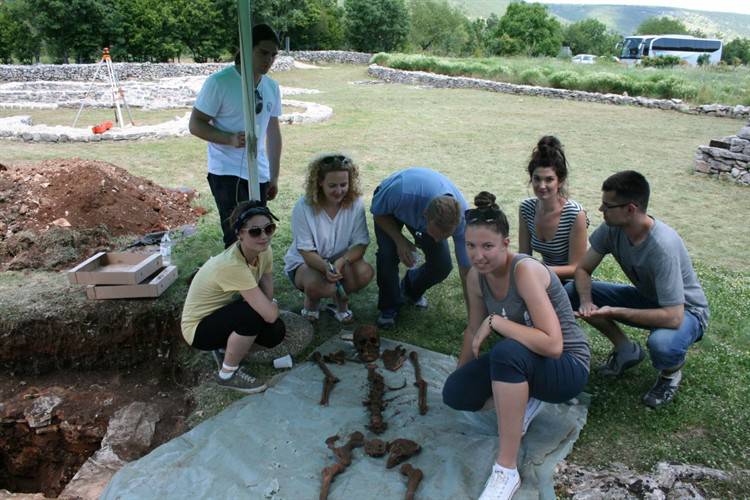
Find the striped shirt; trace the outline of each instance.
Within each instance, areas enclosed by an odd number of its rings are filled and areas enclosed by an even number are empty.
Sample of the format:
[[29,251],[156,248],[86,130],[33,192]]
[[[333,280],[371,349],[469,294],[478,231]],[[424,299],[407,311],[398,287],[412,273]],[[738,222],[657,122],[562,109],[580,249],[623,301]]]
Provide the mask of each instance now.
[[[520,214],[528,229],[531,239],[531,251],[541,254],[544,263],[548,266],[562,266],[568,264],[570,235],[576,219],[579,212],[583,211],[583,207],[578,202],[571,200],[567,200],[561,211],[559,223],[554,237],[548,241],[540,240],[536,231],[535,216],[536,208],[539,201],[537,197],[524,199],[520,206]],[[587,216],[586,221],[587,227],[589,223]]]

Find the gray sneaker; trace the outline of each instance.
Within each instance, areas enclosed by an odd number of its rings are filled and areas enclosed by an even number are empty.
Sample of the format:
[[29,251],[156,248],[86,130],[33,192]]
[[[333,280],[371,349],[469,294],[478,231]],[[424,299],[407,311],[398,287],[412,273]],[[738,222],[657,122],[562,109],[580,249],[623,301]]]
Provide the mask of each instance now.
[[376,323],[379,328],[385,329],[389,329],[395,327],[396,318],[398,313],[397,310],[382,310],[377,318]]
[[211,351],[212,358],[213,358],[217,365],[217,369],[221,371],[222,367],[225,353],[224,349],[219,349]]
[[645,358],[645,353],[638,342],[631,342],[629,346],[625,347],[620,350],[613,350],[610,354],[605,364],[598,367],[598,373],[602,376],[620,376],[625,370],[635,366]]
[[542,401],[532,397],[529,397],[524,416],[522,430],[522,436],[526,434],[529,426],[533,420],[543,408],[545,403]]
[[260,381],[246,373],[239,368],[229,380],[223,380],[218,373],[215,376],[215,381],[219,386],[236,390],[248,394],[258,393],[265,391],[267,387],[266,384]]
[[672,401],[677,391],[682,377],[680,369],[668,377],[660,374],[655,384],[643,397],[643,402],[648,406],[652,408],[656,408]]

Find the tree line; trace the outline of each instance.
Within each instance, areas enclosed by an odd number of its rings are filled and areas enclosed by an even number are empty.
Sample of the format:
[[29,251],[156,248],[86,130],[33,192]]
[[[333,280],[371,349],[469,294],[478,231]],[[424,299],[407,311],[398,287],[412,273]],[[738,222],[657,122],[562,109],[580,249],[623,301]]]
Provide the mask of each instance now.
[[[277,30],[282,38],[289,37],[291,50],[354,50],[366,52],[423,52],[437,55],[482,57],[500,55],[557,56],[562,46],[569,46],[573,54],[616,55],[616,45],[623,38],[596,19],[586,19],[564,26],[540,3],[511,2],[503,16],[491,15],[487,18],[470,19],[457,7],[444,0],[322,0],[254,0],[254,22],[267,22]],[[185,53],[197,62],[216,61],[232,57],[238,45],[236,0],[0,0],[0,62],[38,63],[43,53],[51,61],[61,63],[86,63],[98,60],[102,47],[109,47],[115,61],[162,62],[178,60]],[[646,20],[639,28],[638,33],[690,33],[680,21],[664,17]],[[738,39],[725,46],[726,61],[747,64],[750,60],[750,40]]]

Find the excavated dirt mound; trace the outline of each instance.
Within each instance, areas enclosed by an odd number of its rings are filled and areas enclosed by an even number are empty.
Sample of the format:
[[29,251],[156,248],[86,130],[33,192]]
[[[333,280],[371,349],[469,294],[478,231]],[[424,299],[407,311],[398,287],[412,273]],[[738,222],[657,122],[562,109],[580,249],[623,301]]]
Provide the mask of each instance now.
[[83,259],[98,251],[111,248],[111,239],[119,236],[136,235],[171,228],[194,222],[206,210],[190,206],[196,192],[189,190],[171,190],[157,185],[149,180],[131,175],[125,170],[110,163],[73,158],[75,159],[49,160],[34,164],[10,166],[0,165],[0,269],[11,270],[30,268],[51,270],[57,269]]

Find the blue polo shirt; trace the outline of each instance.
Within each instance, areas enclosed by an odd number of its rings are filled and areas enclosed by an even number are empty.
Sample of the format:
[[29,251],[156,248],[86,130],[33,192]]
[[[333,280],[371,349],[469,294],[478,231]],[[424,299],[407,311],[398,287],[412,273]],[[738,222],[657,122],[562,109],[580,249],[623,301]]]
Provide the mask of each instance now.
[[466,249],[465,240],[465,222],[463,214],[469,208],[462,194],[454,184],[442,174],[427,168],[411,167],[394,173],[383,181],[374,193],[370,210],[374,216],[385,215],[391,215],[416,231],[426,232],[427,222],[424,213],[431,200],[439,196],[449,195],[455,198],[459,203],[461,214],[460,222],[452,236],[454,243],[455,253],[459,266],[466,268],[470,267],[470,263]]

